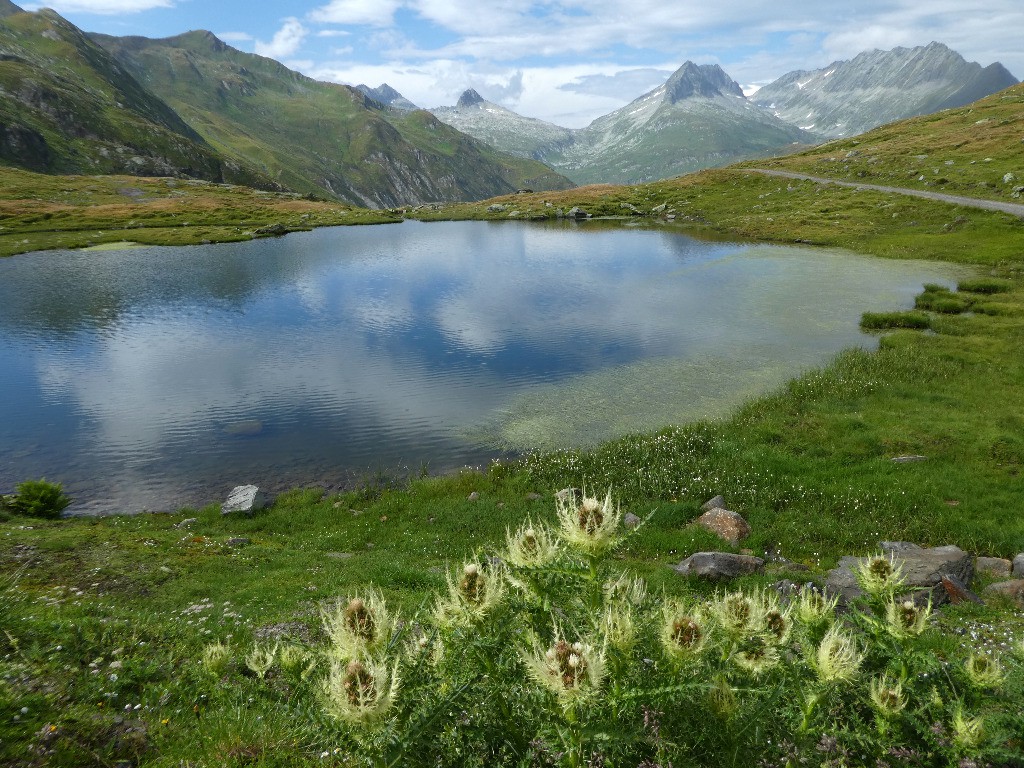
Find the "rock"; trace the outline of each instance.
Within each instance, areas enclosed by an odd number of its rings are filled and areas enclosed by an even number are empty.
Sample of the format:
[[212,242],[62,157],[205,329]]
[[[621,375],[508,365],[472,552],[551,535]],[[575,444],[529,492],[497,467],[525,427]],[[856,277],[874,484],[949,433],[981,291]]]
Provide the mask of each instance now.
[[493,213],[502,212],[506,210],[505,206],[501,204],[492,204],[487,207],[487,211]]
[[1004,175],[1002,180],[1006,184],[1010,184],[1016,180],[1015,174],[1009,172]]
[[741,541],[750,535],[751,530],[750,526],[744,518],[737,513],[726,509],[714,508],[706,512],[696,519],[696,524],[706,529],[735,546]]
[[198,521],[198,518],[188,518],[176,523],[173,527],[177,529],[187,528]]
[[467,498],[468,501],[475,501],[479,500],[480,496],[478,492],[474,491],[475,492],[471,492]]
[[626,529],[632,530],[637,528],[641,522],[641,518],[632,513],[627,513],[623,519],[623,524]]
[[572,488],[566,488],[559,491],[554,494],[557,500],[564,502],[568,500],[574,499],[579,492],[578,489]]
[[255,230],[254,234],[258,236],[282,236],[288,233],[288,229],[282,224],[278,222]]
[[619,204],[619,208],[629,210],[631,214],[637,215],[641,213],[640,209],[639,209],[634,205],[630,203],[626,202],[622,202]]
[[1012,564],[1011,573],[1014,578],[1019,579],[1024,579],[1024,553],[1020,553],[1014,557]]
[[1005,579],[1011,577],[1012,567],[1012,562],[1006,558],[986,557],[978,556],[975,562],[975,568],[977,572],[984,573],[1001,579]]
[[241,547],[251,544],[251,539],[244,537],[233,537],[226,540],[225,545],[232,548]]
[[536,501],[542,499],[542,495],[538,493],[534,492],[529,492],[525,497],[527,501]]
[[895,463],[911,463],[925,461],[927,457],[920,455],[904,455],[902,456],[892,457],[891,461]]
[[567,215],[569,218],[580,219],[584,219],[591,218],[591,214],[590,214],[578,206],[574,206],[568,211]]
[[726,509],[726,505],[723,496],[717,495],[704,503],[700,508],[701,512],[706,512],[712,509]]
[[332,559],[341,560],[346,560],[352,558],[355,554],[351,552],[326,552],[325,556]]
[[226,501],[221,506],[222,516],[235,512],[243,512],[250,516],[256,511],[263,508],[267,505],[266,494],[254,485],[234,486]]
[[1018,605],[1024,606],[1024,579],[1014,579],[1006,581],[989,584],[983,591],[983,594],[987,596],[999,596],[1008,598],[1016,601]]
[[691,575],[713,580],[730,580],[742,575],[764,572],[764,561],[757,557],[720,552],[700,552],[692,555],[672,568],[681,575],[687,576]]
[[667,203],[662,203],[652,208],[652,213],[659,214],[665,211],[667,207]]
[[964,584],[960,579],[953,575],[942,575],[941,582],[943,587],[951,603],[955,605],[964,602],[972,602],[978,604],[983,604],[983,601]]
[[[933,605],[937,606],[949,602],[949,596],[942,585],[942,576],[954,576],[964,584],[969,584],[973,574],[973,556],[953,545],[928,549],[906,542],[882,542],[882,551],[893,557],[895,564],[902,569],[906,593],[919,605],[925,605],[930,598]],[[857,565],[871,558],[847,556],[840,559],[839,565],[828,574],[826,581],[826,591],[839,597],[841,603],[847,603],[862,595],[854,574]]]
[[1020,198],[1024,193],[1024,185],[1014,186],[1011,192],[1011,198]]

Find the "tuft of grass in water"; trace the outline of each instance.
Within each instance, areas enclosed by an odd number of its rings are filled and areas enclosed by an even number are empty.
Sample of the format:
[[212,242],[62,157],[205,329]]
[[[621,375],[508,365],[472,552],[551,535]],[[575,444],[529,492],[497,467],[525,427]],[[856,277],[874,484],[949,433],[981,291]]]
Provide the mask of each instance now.
[[896,312],[867,312],[863,314],[860,323],[860,327],[865,330],[917,329],[926,329],[930,327],[931,321],[927,313],[919,311],[900,311]]

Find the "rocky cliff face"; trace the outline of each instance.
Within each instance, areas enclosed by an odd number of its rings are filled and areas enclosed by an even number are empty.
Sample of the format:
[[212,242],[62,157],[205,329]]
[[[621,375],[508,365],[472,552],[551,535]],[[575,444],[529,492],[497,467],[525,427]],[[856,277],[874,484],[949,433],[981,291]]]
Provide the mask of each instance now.
[[402,111],[412,111],[419,108],[400,93],[386,83],[384,83],[376,88],[371,88],[364,84],[357,85],[356,89],[362,92],[379,103]]
[[837,61],[822,69],[791,72],[760,90],[752,97],[755,103],[768,109],[780,118],[823,137],[831,138],[854,135],[888,122],[966,104],[1017,83],[1017,79],[998,63],[983,67],[979,63],[969,62],[943,44],[932,42],[929,46],[865,52],[848,61]]

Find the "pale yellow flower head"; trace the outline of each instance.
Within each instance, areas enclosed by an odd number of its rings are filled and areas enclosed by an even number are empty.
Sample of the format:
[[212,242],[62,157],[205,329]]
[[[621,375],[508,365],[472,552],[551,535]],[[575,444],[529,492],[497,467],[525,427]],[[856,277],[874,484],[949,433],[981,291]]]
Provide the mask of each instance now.
[[996,660],[984,654],[977,653],[969,656],[965,663],[965,670],[968,678],[972,684],[979,688],[997,688],[1003,683],[1004,674],[1001,664]]
[[892,556],[878,555],[859,561],[854,570],[854,574],[859,585],[864,592],[873,596],[894,595],[904,584],[902,565]]
[[482,619],[501,602],[504,592],[504,581],[498,571],[499,565],[492,564],[485,567],[475,562],[463,563],[462,569],[454,575],[447,574],[448,596],[438,600],[435,609],[435,618],[440,626],[451,626],[455,624],[471,624]]
[[872,679],[870,685],[870,699],[877,712],[884,718],[891,718],[902,712],[906,705],[906,698],[900,681],[891,681],[886,674],[881,677]]
[[545,566],[557,558],[559,551],[558,542],[546,526],[536,525],[529,521],[514,533],[506,532],[506,547],[505,554],[503,559],[512,566],[523,568],[531,568]]
[[702,612],[696,608],[689,608],[675,601],[669,601],[664,604],[662,623],[659,635],[662,646],[668,656],[677,661],[686,661],[698,657],[708,643],[708,623]]
[[556,505],[560,536],[570,547],[588,555],[595,556],[603,554],[615,548],[621,541],[619,534],[621,519],[621,511],[613,505],[610,490],[603,501],[587,496],[584,490],[579,500],[573,492],[557,498]]
[[330,669],[322,688],[326,710],[331,716],[353,723],[368,723],[383,717],[391,707],[400,687],[397,664],[389,670],[384,664],[367,657],[344,661],[332,659]]
[[599,692],[606,672],[605,649],[584,641],[568,642],[556,626],[554,641],[546,647],[535,641],[531,650],[522,652],[521,657],[533,679],[556,695],[563,706],[568,708],[581,699],[594,696]]
[[846,634],[837,626],[833,626],[824,636],[811,662],[819,679],[824,682],[843,682],[852,680],[857,674],[863,659],[863,655],[858,648],[854,639]]
[[330,640],[329,653],[332,657],[342,660],[351,660],[367,653],[374,653],[389,643],[397,626],[398,616],[389,611],[383,598],[378,590],[371,588],[345,602],[338,602],[327,608],[322,609],[321,616],[324,628]]
[[911,600],[898,601],[891,598],[886,605],[886,631],[896,638],[903,639],[920,635],[928,626],[928,620],[931,614],[931,602],[924,607],[918,606]]

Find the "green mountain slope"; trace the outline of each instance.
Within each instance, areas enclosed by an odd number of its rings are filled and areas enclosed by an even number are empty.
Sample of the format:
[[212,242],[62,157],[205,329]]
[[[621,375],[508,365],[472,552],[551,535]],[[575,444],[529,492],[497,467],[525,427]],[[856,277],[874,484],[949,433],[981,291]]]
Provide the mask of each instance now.
[[227,163],[165,103],[144,88],[102,48],[55,12],[23,13],[15,6],[7,6],[0,15],[0,162],[26,169],[54,173],[74,173],[185,176],[271,187],[269,180],[237,163]]
[[538,162],[507,156],[445,125],[425,112],[405,112],[388,108],[354,88],[312,80],[272,60],[233,49],[208,32],[196,31],[166,39],[94,37],[148,88],[170,104],[218,151],[259,168],[280,184],[296,191],[328,195],[369,207],[385,207],[418,202],[478,199],[523,188],[567,188],[571,183]]

